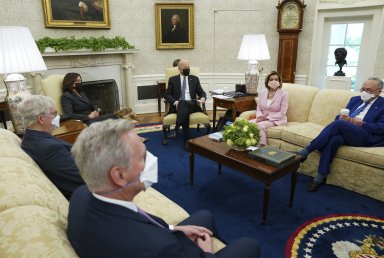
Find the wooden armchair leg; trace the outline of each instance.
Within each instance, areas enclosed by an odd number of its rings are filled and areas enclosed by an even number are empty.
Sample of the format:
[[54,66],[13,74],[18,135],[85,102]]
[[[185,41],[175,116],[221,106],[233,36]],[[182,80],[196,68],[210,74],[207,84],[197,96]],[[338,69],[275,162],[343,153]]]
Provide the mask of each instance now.
[[162,130],[163,128],[163,133],[164,137],[163,141],[163,145],[167,145],[168,143],[168,134],[170,130],[170,126],[168,125],[163,125]]
[[205,123],[206,131],[207,136],[210,132],[211,128],[211,127],[210,123],[207,123],[206,125]]

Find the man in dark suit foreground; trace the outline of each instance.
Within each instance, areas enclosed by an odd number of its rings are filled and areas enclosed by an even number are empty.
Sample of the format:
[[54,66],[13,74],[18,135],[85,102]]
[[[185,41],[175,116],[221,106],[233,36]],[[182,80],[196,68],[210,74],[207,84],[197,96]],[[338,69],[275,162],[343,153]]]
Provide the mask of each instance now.
[[39,95],[33,95],[25,98],[18,106],[18,111],[23,120],[26,130],[22,139],[21,147],[39,166],[46,175],[62,193],[68,200],[73,191],[78,187],[84,184],[70,151],[72,146],[68,143],[52,136],[53,122],[57,115],[57,111],[51,98]]
[[348,114],[342,114],[337,116],[335,121],[330,124],[305,148],[297,153],[305,159],[313,151],[318,150],[321,154],[318,169],[318,173],[306,189],[311,192],[316,191],[324,181],[326,177],[330,172],[330,165],[339,147],[343,145],[359,147],[378,146],[384,146],[384,98],[379,95],[383,89],[383,82],[380,78],[370,77],[364,82],[363,86],[360,90],[361,96],[352,97],[346,107]]
[[157,158],[147,151],[144,145],[133,131],[133,127],[127,120],[108,120],[91,125],[82,131],[72,149],[75,159],[86,185],[76,190],[70,201],[67,234],[72,245],[80,257],[142,257],[165,258],[198,257],[231,257],[252,258],[259,257],[259,247],[255,240],[246,238],[239,239],[214,255],[212,249],[212,238],[216,233],[213,219],[209,211],[201,211],[194,214],[178,225],[169,225],[160,218],[146,213],[135,205],[133,201],[136,195],[157,182]]
[[[189,138],[189,114],[196,112],[203,112],[199,104],[200,103],[205,103],[206,99],[206,94],[202,88],[200,84],[199,78],[193,75],[190,75],[189,61],[181,59],[178,64],[178,67],[180,74],[176,76],[169,78],[168,87],[165,92],[164,98],[170,103],[170,109],[169,113],[177,113],[176,125],[175,130],[176,136],[181,125],[183,129],[184,139],[186,142]],[[195,97],[199,96],[199,100]]]

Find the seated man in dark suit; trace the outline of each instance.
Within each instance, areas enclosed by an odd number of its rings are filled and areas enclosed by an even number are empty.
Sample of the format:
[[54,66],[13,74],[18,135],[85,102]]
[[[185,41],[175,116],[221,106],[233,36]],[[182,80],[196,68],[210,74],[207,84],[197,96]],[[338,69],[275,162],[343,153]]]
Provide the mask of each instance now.
[[384,146],[384,98],[379,95],[383,89],[383,82],[380,78],[370,77],[364,82],[363,86],[360,90],[361,96],[352,97],[346,107],[350,112],[349,115],[344,114],[336,116],[336,120],[323,129],[321,133],[305,148],[298,152],[304,159],[313,151],[318,150],[321,154],[318,169],[318,173],[306,189],[311,192],[316,191],[324,181],[326,177],[330,172],[330,165],[339,147],[343,145],[359,147],[380,146]]
[[201,257],[229,257],[254,258],[259,257],[259,247],[255,240],[246,238],[239,239],[214,255],[212,249],[212,236],[216,235],[213,218],[208,211],[202,211],[195,213],[178,225],[169,225],[163,220],[140,209],[133,201],[136,195],[157,182],[158,174],[157,158],[147,151],[144,145],[133,130],[132,124],[125,120],[107,120],[92,124],[81,132],[72,149],[75,159],[86,185],[77,189],[72,196],[69,209],[67,234],[69,240],[79,256],[84,258],[91,257],[144,257],[160,258]]
[[[206,98],[206,94],[202,88],[198,77],[190,75],[190,69],[188,60],[179,60],[178,67],[180,74],[169,78],[168,87],[165,92],[164,97],[170,104],[170,109],[169,113],[177,113],[176,125],[175,130],[176,135],[181,125],[183,129],[184,139],[186,142],[189,138],[189,114],[196,112],[203,112],[198,102],[205,103]],[[199,96],[199,100],[195,97]]]
[[20,147],[35,161],[50,180],[51,180],[68,200],[71,196],[72,192],[78,187],[84,184],[70,151],[72,146],[68,143],[57,138],[52,135],[53,128],[52,123],[54,119],[57,115],[57,111],[51,98],[39,95],[33,95],[25,98],[18,106],[18,111],[23,120],[26,130]]

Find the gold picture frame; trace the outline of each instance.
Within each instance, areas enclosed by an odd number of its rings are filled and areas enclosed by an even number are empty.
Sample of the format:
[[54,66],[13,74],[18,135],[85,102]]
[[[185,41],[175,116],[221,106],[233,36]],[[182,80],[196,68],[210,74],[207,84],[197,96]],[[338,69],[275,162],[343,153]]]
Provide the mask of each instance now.
[[45,23],[46,27],[55,27],[78,28],[89,28],[106,29],[110,28],[109,4],[109,0],[43,0],[45,19]]
[[194,49],[194,3],[155,3],[156,35],[156,49]]

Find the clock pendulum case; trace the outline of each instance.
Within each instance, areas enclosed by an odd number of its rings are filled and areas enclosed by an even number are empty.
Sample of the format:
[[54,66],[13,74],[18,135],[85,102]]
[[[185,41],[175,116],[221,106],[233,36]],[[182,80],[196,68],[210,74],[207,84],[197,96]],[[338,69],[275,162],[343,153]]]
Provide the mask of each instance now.
[[298,43],[299,34],[302,30],[303,16],[304,9],[307,5],[304,5],[304,0],[282,0],[284,1],[279,1],[277,7],[278,11],[277,30],[279,34],[279,40],[278,63],[277,71],[279,72],[282,77],[282,82],[287,82],[294,83],[295,79],[296,64]]

